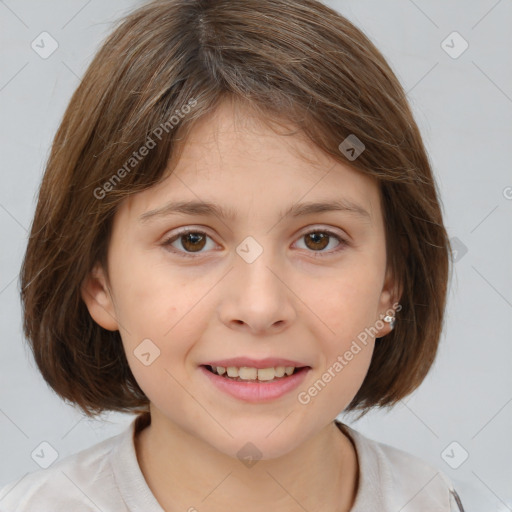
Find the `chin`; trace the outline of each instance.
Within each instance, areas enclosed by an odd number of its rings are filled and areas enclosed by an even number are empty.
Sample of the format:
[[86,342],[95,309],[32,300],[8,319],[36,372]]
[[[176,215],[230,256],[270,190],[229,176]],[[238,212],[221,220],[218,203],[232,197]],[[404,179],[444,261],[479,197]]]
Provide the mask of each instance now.
[[290,430],[290,428],[286,428],[285,422],[283,422],[276,421],[254,424],[250,426],[241,424],[237,429],[232,425],[227,429],[233,437],[221,434],[214,439],[206,440],[212,447],[230,457],[238,459],[242,462],[249,460],[248,467],[251,460],[270,460],[279,458],[285,456],[298,447],[301,443],[305,441],[306,434]]

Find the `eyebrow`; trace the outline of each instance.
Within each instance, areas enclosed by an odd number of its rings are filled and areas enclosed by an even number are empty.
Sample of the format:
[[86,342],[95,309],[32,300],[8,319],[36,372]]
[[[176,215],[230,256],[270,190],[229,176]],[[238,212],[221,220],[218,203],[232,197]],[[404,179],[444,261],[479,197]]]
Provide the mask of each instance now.
[[[174,214],[213,216],[232,221],[236,218],[236,211],[210,202],[198,201],[178,201],[168,203],[159,208],[145,212],[139,217],[139,221],[145,223],[151,219],[168,216]],[[286,210],[280,212],[280,218],[297,217],[317,213],[336,211],[346,212],[366,219],[371,221],[371,215],[361,206],[345,198],[340,199],[320,202],[312,202],[300,203],[292,205]]]

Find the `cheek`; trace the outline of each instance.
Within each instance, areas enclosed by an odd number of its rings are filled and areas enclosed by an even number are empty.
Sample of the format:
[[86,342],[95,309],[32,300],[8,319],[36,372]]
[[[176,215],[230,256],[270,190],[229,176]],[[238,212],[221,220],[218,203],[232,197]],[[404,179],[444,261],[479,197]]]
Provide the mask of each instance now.
[[[192,368],[184,367],[190,351],[205,329],[210,317],[211,311],[204,311],[209,304],[205,292],[215,285],[217,276],[207,279],[198,277],[160,262],[150,265],[146,256],[142,255],[138,258],[132,257],[117,268],[117,285],[116,310],[119,320],[123,327],[121,334],[125,350],[134,376],[148,383],[153,382],[156,370],[170,378],[165,372],[166,369],[182,379],[187,377],[186,373]],[[158,355],[151,366],[153,371],[147,372],[137,359],[143,349],[138,347],[145,342],[150,352]]]
[[129,259],[115,269],[116,309],[123,345],[131,370],[142,389],[169,385],[170,376],[165,370],[175,373],[178,362],[184,360],[189,349],[193,333],[188,333],[183,330],[191,324],[185,320],[197,301],[192,289],[174,275],[167,275],[161,267],[145,265],[140,261]]
[[128,332],[145,337],[166,338],[171,335],[174,325],[192,309],[200,290],[196,290],[199,286],[198,281],[190,278],[184,273],[165,265],[159,261],[155,262],[147,255],[141,251],[121,260],[115,270],[116,284],[116,310],[119,320]]
[[320,349],[322,355],[315,376],[309,388],[303,390],[304,394],[299,397],[301,404],[312,404],[328,411],[330,415],[334,416],[342,412],[352,400],[360,388],[368,372],[372,357],[375,344],[375,339],[366,327],[360,328],[365,325],[366,314],[352,315],[348,312],[342,316],[336,325],[336,334],[331,336],[328,340],[324,339]]
[[316,315],[323,325],[322,329],[327,334],[326,338],[333,347],[338,347],[341,351],[345,344],[375,323],[380,298],[382,277],[377,268],[370,262],[367,264],[353,265],[339,271],[336,275],[326,279],[316,280],[305,285],[300,292],[300,296],[305,298],[304,302]]
[[329,410],[333,414],[337,414],[348,405],[361,386],[369,368],[375,343],[374,334],[371,329],[375,324],[379,301],[381,276],[375,263],[361,261],[361,265],[352,265],[349,270],[340,272],[338,278],[310,283],[308,291],[304,290],[312,310],[317,314],[311,316],[316,325],[321,324],[323,335],[316,334],[320,356],[317,379],[305,398]]

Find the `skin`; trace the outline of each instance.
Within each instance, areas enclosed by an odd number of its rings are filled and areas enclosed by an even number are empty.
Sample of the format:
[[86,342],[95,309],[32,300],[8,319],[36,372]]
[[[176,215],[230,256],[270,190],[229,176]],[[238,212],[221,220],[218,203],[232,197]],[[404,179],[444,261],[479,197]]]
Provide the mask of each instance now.
[[[94,320],[105,329],[120,331],[131,371],[149,399],[152,422],[134,440],[140,467],[152,492],[165,510],[234,511],[349,511],[354,502],[358,481],[358,461],[352,442],[332,422],[356,395],[368,370],[376,339],[370,337],[359,353],[306,405],[298,402],[297,393],[308,389],[351,345],[361,331],[376,324],[395,302],[393,277],[387,272],[384,228],[378,183],[345,164],[332,160],[298,133],[291,136],[278,135],[249,112],[235,122],[233,106],[226,102],[192,129],[176,168],[160,184],[127,198],[115,215],[108,253],[108,275],[98,264],[83,284],[82,296]],[[268,403],[247,403],[223,393],[211,385],[197,367],[207,361],[237,356],[282,357],[297,360],[312,367],[303,384],[296,390]],[[215,216],[177,214],[140,222],[139,216],[172,200],[205,200],[234,209],[237,218],[228,221]],[[331,211],[280,219],[279,212],[296,203],[334,199],[347,198],[368,210],[369,218],[342,211]],[[250,264],[238,255],[235,248],[249,235],[261,245],[263,253]],[[142,340],[150,338],[161,354],[147,367],[133,353]],[[262,452],[262,459],[249,468],[238,459],[237,452],[250,441]],[[206,243],[178,237],[169,248],[163,243],[185,226],[207,233]],[[347,245],[331,236],[327,245],[315,244],[305,234],[309,232],[323,233],[327,228],[347,241]],[[375,335],[380,338],[391,331],[388,323]]]

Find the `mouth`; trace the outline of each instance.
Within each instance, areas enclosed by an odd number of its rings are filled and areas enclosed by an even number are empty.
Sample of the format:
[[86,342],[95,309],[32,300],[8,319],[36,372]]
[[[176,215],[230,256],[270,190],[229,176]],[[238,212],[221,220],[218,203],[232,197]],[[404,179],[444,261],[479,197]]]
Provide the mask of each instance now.
[[311,367],[307,366],[287,366],[265,367],[259,368],[247,366],[235,367],[237,366],[200,365],[211,373],[229,380],[237,382],[263,382],[268,383],[283,380],[302,371],[306,371]]
[[287,396],[305,381],[309,371],[313,369],[309,366],[265,366],[269,363],[262,364],[254,363],[258,366],[223,366],[218,364],[204,364],[199,366],[199,370],[213,388],[241,401],[253,403],[264,403]]

